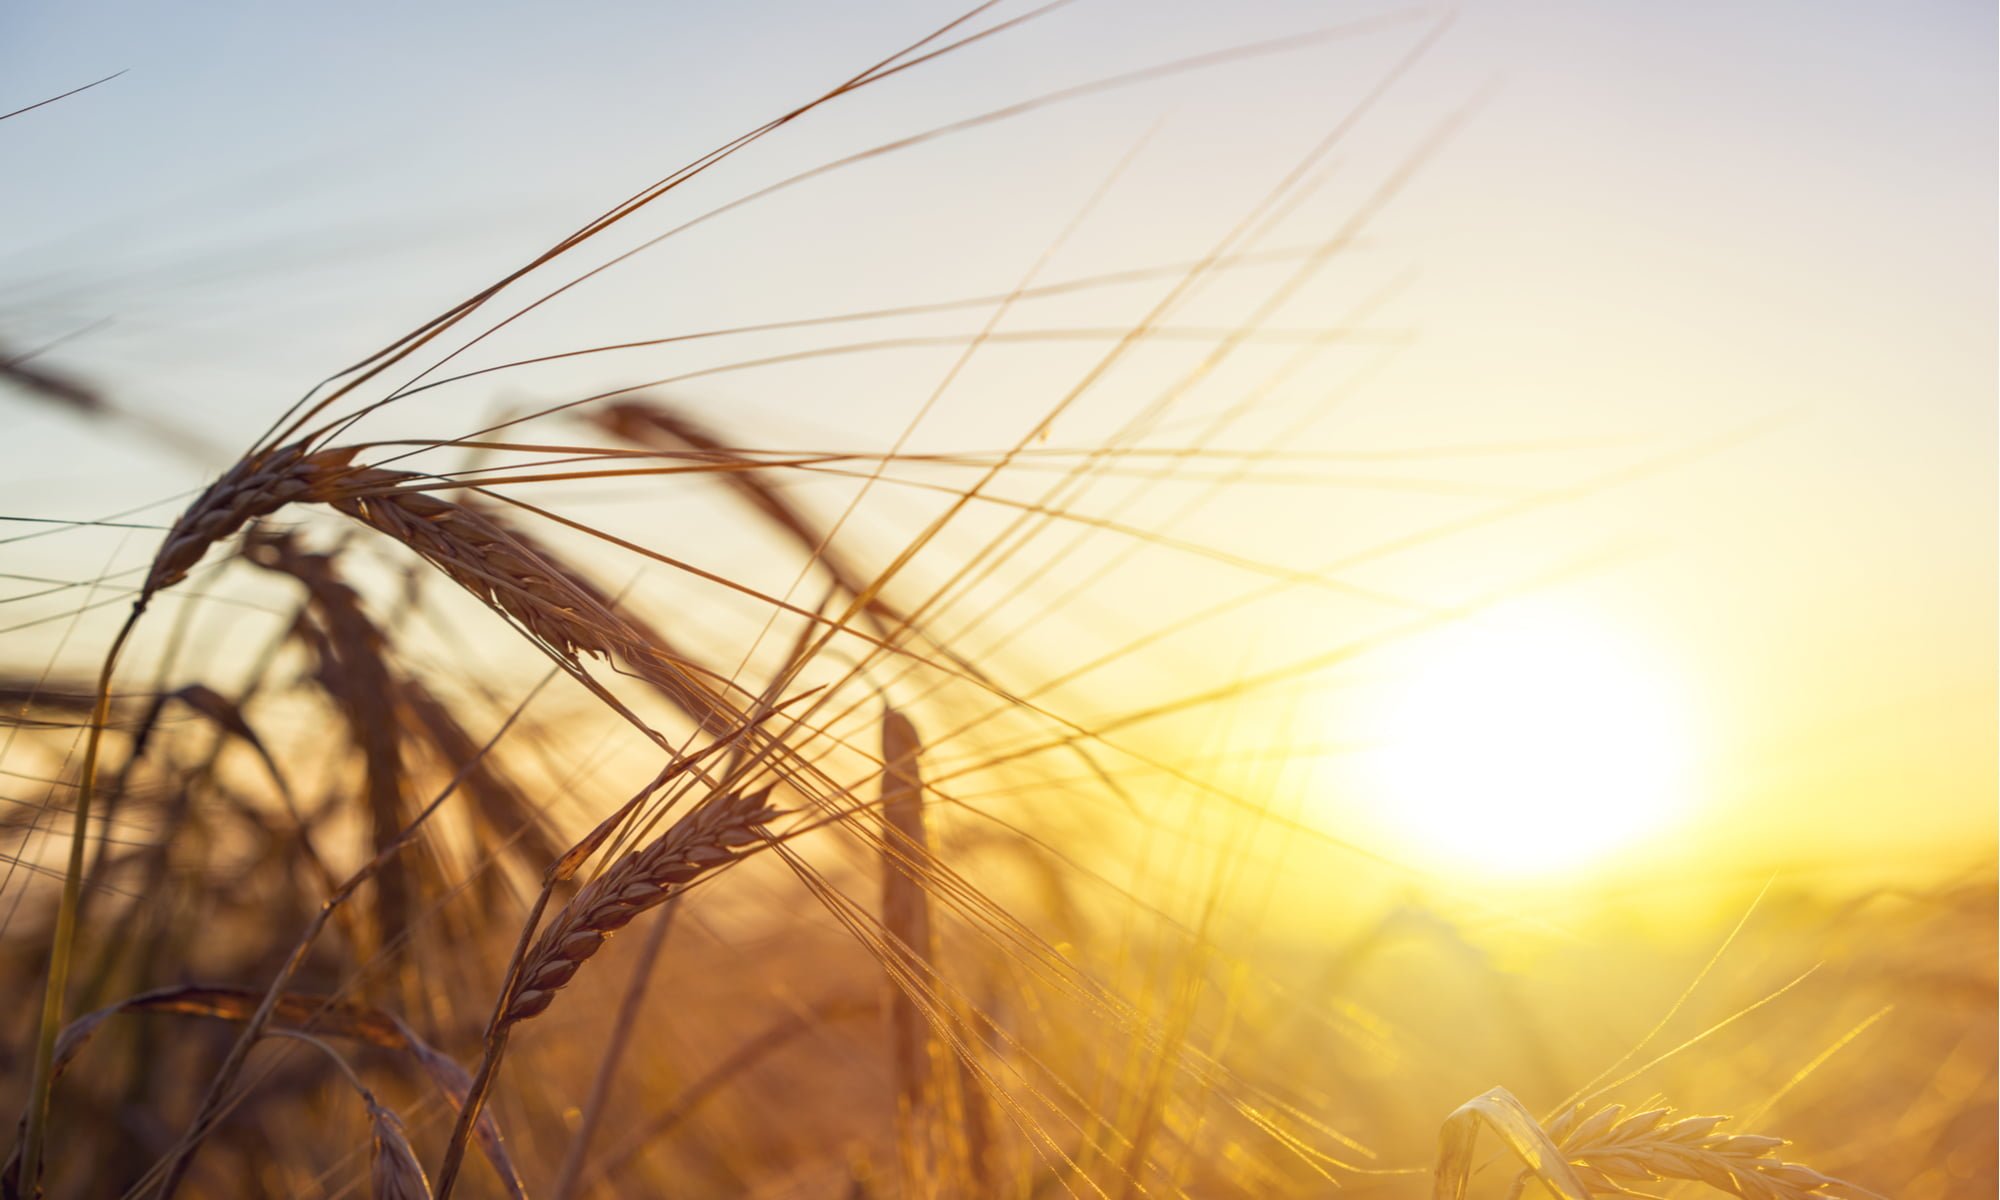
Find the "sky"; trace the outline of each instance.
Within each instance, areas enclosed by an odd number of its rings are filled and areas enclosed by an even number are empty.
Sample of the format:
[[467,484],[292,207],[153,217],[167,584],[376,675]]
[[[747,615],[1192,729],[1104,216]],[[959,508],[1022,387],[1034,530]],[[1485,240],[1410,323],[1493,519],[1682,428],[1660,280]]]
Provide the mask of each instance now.
[[[1994,842],[1995,606],[1995,84],[1993,7],[1977,4],[1521,2],[1467,2],[1432,49],[1354,127],[1273,244],[1327,237],[1412,166],[1335,271],[1273,319],[1296,328],[1362,311],[1366,337],[1316,363],[1283,394],[1353,388],[1298,444],[1332,450],[1547,440],[1585,448],[1426,468],[1492,490],[1579,485],[1700,445],[1672,465],[1460,538],[1358,567],[1355,583],[1454,604],[1506,580],[1615,548],[1630,557],[1565,589],[1663,668],[1687,703],[1700,819],[1755,847],[1793,846],[1799,871],[1978,859]],[[189,457],[140,430],[118,436],[15,395],[0,399],[0,514],[93,517],[178,495],[213,473],[304,387],[429,315],[634,189],[929,31],[957,10],[916,2],[853,5],[16,4],[0,13],[0,111],[118,72],[115,81],[0,124],[0,345],[93,379],[121,403],[189,428],[214,449]],[[1077,217],[1048,277],[1198,257],[1437,22],[1436,9],[1319,4],[1078,3],[815,115],[692,186],[676,220],[847,150],[1082,81],[1214,49],[1386,15],[1372,31],[1093,97],[887,158],[717,219],[499,338],[507,351],[1009,289]],[[796,435],[867,444],[901,427],[928,375],[826,366],[689,384],[718,415],[785,445]],[[1328,493],[1264,520],[1246,491],[1187,517],[1189,536],[1286,563],[1328,561],[1471,508],[1460,499]],[[988,445],[1019,434],[1076,362],[1057,347],[976,374],[922,435],[940,445]],[[0,570],[71,577],[145,553],[146,542],[103,530],[1,545]],[[510,378],[384,425],[439,434],[545,385]],[[1334,640],[1375,617],[1325,598],[1289,598],[1283,627]],[[1272,649],[1246,628],[1218,626],[1197,647],[1248,672]],[[1363,724],[1376,696],[1366,685],[1307,706],[1310,721]],[[1131,320],[1147,297],[1123,294],[1051,312],[1080,323]],[[1052,436],[1083,443],[1127,408],[1081,406]],[[0,636],[0,657],[48,655],[26,629]],[[624,382],[609,364],[544,384]]]

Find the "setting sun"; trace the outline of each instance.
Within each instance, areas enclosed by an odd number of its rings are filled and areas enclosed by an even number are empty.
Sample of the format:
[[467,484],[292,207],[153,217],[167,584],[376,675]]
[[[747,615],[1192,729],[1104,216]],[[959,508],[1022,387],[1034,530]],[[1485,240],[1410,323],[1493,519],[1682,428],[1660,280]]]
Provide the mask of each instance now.
[[1523,607],[1492,611],[1455,626],[1426,644],[1392,686],[1374,764],[1378,804],[1397,835],[1462,867],[1515,875],[1576,864],[1659,830],[1686,802],[1687,735],[1666,673],[1609,631],[1568,610]]

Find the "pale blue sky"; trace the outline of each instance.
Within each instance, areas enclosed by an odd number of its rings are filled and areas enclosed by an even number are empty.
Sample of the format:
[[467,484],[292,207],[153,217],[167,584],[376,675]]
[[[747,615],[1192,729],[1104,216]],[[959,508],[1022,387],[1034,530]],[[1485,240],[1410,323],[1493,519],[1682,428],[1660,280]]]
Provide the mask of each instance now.
[[[1445,112],[1497,81],[1475,121],[1372,227],[1354,274],[1321,297],[1330,306],[1409,275],[1379,323],[1420,336],[1344,413],[1332,437],[1353,444],[1599,435],[1694,436],[1773,411],[1799,414],[1779,435],[1593,507],[1562,535],[1655,538],[1670,550],[1607,603],[1706,665],[1715,719],[1746,745],[1839,725],[1887,705],[1923,730],[1856,768],[1890,779],[1907,766],[1950,762],[1940,829],[1989,809],[1994,562],[1995,10],[1988,3],[1690,3],[1474,0],[1439,47],[1343,151],[1298,229],[1323,236]],[[417,322],[637,186],[882,56],[957,10],[913,1],[863,4],[13,4],[0,11],[0,110],[124,69],[126,76],[0,126],[0,340],[16,349],[79,333],[45,360],[94,379],[124,403],[167,413],[233,453],[312,380]],[[1058,275],[1197,255],[1423,28],[1412,26],[1100,98],[879,164],[703,228],[509,343],[517,351],[607,336],[1005,290],[1137,140],[1152,139]],[[689,190],[681,217],[833,154],[1070,83],[1192,53],[1394,9],[1341,4],[1080,3],[813,117]],[[0,398],[0,513],[79,518],[166,496],[198,483],[205,467],[10,396]],[[828,429],[874,440],[908,416],[910,393],[852,384],[832,370],[780,390],[719,381],[698,395],[778,431]],[[93,571],[115,548],[98,536],[16,544],[13,570]],[[987,444],[1019,425],[975,381],[941,432]],[[509,395],[499,387],[405,419],[450,434]],[[1383,567],[1385,583],[1431,586],[1472,560],[1459,556]]]

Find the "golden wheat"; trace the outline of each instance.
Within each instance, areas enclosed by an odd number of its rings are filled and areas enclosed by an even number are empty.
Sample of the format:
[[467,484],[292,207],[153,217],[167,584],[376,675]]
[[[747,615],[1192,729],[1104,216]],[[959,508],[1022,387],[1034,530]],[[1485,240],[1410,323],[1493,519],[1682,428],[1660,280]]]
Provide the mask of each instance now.
[[[1460,1005],[1426,1026],[1425,1004],[1465,983],[1443,973],[1372,988],[1344,961],[1316,985],[1300,938],[1255,923],[1295,899],[1273,882],[1263,909],[1238,904],[1237,879],[1262,867],[1261,830],[1335,839],[1210,781],[1160,718],[1293,677],[1290,669],[1126,711],[1081,678],[1116,663],[1142,680],[1179,662],[1137,654],[1179,630],[1145,605],[1112,611],[1138,642],[1083,646],[1083,665],[1035,679],[1045,647],[976,632],[1002,616],[1090,612],[1122,556],[1076,585],[1064,573],[1097,547],[1081,540],[1039,559],[1041,522],[1063,521],[1302,584],[1326,578],[1177,537],[1178,521],[1125,523],[1099,478],[1174,479],[1178,460],[1236,454],[1230,422],[1273,393],[1252,389],[1189,446],[1140,444],[1194,424],[1183,391],[1238,386],[1219,349],[1136,418],[1073,447],[1031,443],[1112,415],[1070,403],[1113,390],[1108,356],[1012,450],[813,457],[747,448],[678,403],[600,403],[661,382],[555,403],[522,421],[572,414],[644,453],[476,439],[323,446],[384,405],[488,372],[464,351],[604,268],[581,270],[507,316],[511,286],[767,132],[835,97],[1067,4],[1060,0],[945,39],[986,5],[615,206],[524,266],[327,381],[180,512],[149,564],[95,686],[68,674],[0,681],[0,735],[51,752],[5,778],[52,789],[41,806],[6,795],[4,871],[44,869],[41,824],[73,787],[68,866],[49,938],[8,941],[10,972],[48,977],[20,1137],[0,1177],[0,1200],[39,1200],[45,1172],[57,1193],[169,1200],[205,1144],[203,1194],[300,1185],[351,1195],[360,1155],[308,1144],[325,1112],[326,1063],[251,1051],[280,1035],[317,1046],[366,1102],[373,1195],[447,1200],[473,1138],[512,1200],[525,1200],[499,1121],[523,1123],[533,1176],[565,1149],[553,1193],[645,1194],[622,1170],[650,1164],[678,1192],[938,1196],[1321,1194],[1351,1177],[1379,1194],[1415,1189],[1434,1113],[1470,1079],[1540,1070],[1546,1092],[1611,1036],[1586,1039],[1616,970],[1599,961],[1502,1006]],[[1829,1105],[1787,1122],[1831,1170],[1901,1158],[1914,1200],[1985,1186],[1992,1104],[1990,938],[1969,967],[1952,957],[1991,929],[1990,883],[1973,904],[1928,924],[1918,949],[1882,921],[1845,986],[1879,988],[1920,1010],[1881,1057],[1914,1079],[1912,1111],[1886,1129]],[[1870,1192],[1781,1157],[1787,1143],[1660,1107],[1577,1106],[1544,1123],[1499,1088],[1457,1109],[1441,1129],[1433,1194],[1465,1200],[1477,1138],[1492,1130],[1528,1167],[1515,1183],[1582,1200],[1684,1181],[1748,1200],[1813,1200]],[[518,692],[411,635],[431,596],[413,585],[393,620],[348,581],[348,541],[316,554],[274,520],[330,509],[441,573],[672,757],[661,777],[616,810],[588,778],[632,746],[582,750],[604,710],[536,711],[503,756],[491,753],[540,687],[481,745],[477,699]],[[720,937],[674,939],[667,969],[691,999],[660,1014],[643,992],[672,907],[633,980],[580,1112],[560,1085],[589,1048],[541,1021],[533,1073],[487,1107],[511,1028],[566,1003],[602,1000],[576,981],[610,936],[757,850],[770,847],[841,928],[775,902]],[[752,570],[730,579],[491,490],[531,481],[646,476],[712,479],[748,507],[759,554],[808,559],[832,586],[810,612]],[[1157,310],[1116,332],[1121,347],[1197,333],[1232,346],[1272,335],[1263,318],[1310,299],[1287,282],[1237,327],[1172,324],[1220,265],[1302,257],[1253,245],[1308,208],[1322,156],[1442,32],[1437,26],[1205,258],[1094,277],[1100,282],[1179,281]],[[244,560],[298,582],[270,651],[237,680],[238,646],[205,641],[192,588],[159,657],[156,679],[114,693],[117,660],[141,611],[240,536]],[[554,524],[769,603],[770,621],[740,642],[647,623],[539,530]],[[877,510],[814,511],[815,480],[861,478],[851,461],[881,462],[868,483],[950,493],[953,507],[880,556],[842,531],[874,524]],[[544,475],[421,474],[358,458],[372,445],[539,454],[590,467]],[[1743,1056],[1742,1077],[1798,1069],[1771,1104],[1872,1024],[1833,1004],[1831,1022]],[[27,355],[0,359],[0,378],[89,419],[151,420]],[[1028,278],[1011,293],[861,312],[868,319],[990,307],[995,324],[976,337],[897,339],[982,346],[1045,333],[996,327],[1017,300],[1078,290]],[[614,673],[659,691],[710,744],[690,755],[611,694]],[[1447,912],[1408,901],[1393,930],[1499,976]],[[1155,771],[1251,812],[1249,839],[1145,782]],[[1721,1055],[1669,1066],[1679,1095],[1739,1095]],[[887,143],[832,167],[1100,89],[1090,83]],[[86,900],[124,905],[96,936],[97,968],[68,975]],[[399,1111],[424,1142],[433,1117],[457,1118],[432,1184]],[[371,1071],[419,1073],[426,1087],[387,1105],[362,1080]],[[1064,479],[1032,503],[987,484],[1046,467]],[[429,345],[441,353],[380,398],[356,390]],[[818,808],[821,820],[776,834],[775,788]],[[602,820],[572,847],[536,796]],[[1024,514],[993,537],[958,515],[976,501]],[[1393,181],[1310,258],[1354,245]],[[804,617],[792,655],[770,675],[766,637]],[[777,1079],[773,1052],[800,1042],[825,1058]],[[1015,823],[1003,800],[1034,794],[1065,806]],[[1053,750],[1081,756],[1090,774],[1069,780],[1035,762]],[[512,889],[537,870],[543,889],[516,930]],[[634,817],[683,772],[685,808]],[[739,1112],[686,1120],[726,1087],[745,1092]],[[878,759],[864,747],[869,713],[890,694]],[[610,1154],[589,1149],[600,1120],[630,1124]],[[158,1034],[221,1021],[235,1044]],[[456,347],[442,336],[473,315],[495,322]],[[1309,1056],[1296,1023],[1318,1048],[1323,1024],[1352,1041]],[[603,466],[612,453],[670,463],[629,472]],[[823,690],[781,733],[761,722]],[[543,921],[600,850],[608,863]],[[736,1006],[744,996],[789,1009],[777,1022]],[[127,752],[97,787],[100,742]],[[1514,1022],[1521,1059],[1481,1024]],[[958,467],[986,472],[971,488],[934,482]],[[1160,473],[1116,461],[1125,452],[1164,455]],[[726,630],[737,611],[718,604],[698,626]],[[934,815],[949,803],[953,838],[941,850]],[[427,806],[415,802],[441,767],[450,780]],[[1161,987],[1175,999],[1156,1008],[1128,999]],[[71,1076],[86,1041],[118,1026]],[[358,1042],[352,1064],[320,1038]],[[89,722],[80,763],[65,742]],[[837,436],[866,436],[872,409]],[[1407,179],[1435,141],[1389,177]],[[238,771],[245,746],[266,770]],[[696,767],[727,747],[727,769]]]
[[680,818],[655,840],[626,854],[574,896],[541,933],[524,962],[519,982],[505,1011],[504,1024],[513,1024],[541,1013],[608,937],[643,912],[657,906],[707,873],[737,859],[739,849],[761,841],[764,826],[780,813],[766,803],[770,789],[722,796],[704,802]]
[[1693,1116],[1674,1118],[1670,1108],[1658,1107],[1627,1114],[1625,1106],[1613,1103],[1587,1115],[1582,1105],[1570,1109],[1546,1127],[1583,1184],[1594,1192],[1625,1193],[1629,1184],[1671,1179],[1695,1181],[1748,1200],[1810,1200],[1831,1190],[1853,1190],[1850,1185],[1799,1164],[1782,1161],[1773,1155],[1789,1143],[1777,1137],[1719,1132],[1726,1116]]
[[309,452],[304,441],[245,456],[208,487],[172,525],[155,557],[141,591],[140,601],[181,581],[212,547],[257,518],[269,515],[291,503],[314,497],[331,475],[343,469],[357,451],[353,448]]
[[525,545],[493,517],[412,487],[426,481],[421,475],[367,468],[351,474],[326,501],[330,506],[404,544],[473,595],[518,623],[523,629],[573,663],[582,655],[608,657],[619,641],[619,618],[607,611],[566,570]]

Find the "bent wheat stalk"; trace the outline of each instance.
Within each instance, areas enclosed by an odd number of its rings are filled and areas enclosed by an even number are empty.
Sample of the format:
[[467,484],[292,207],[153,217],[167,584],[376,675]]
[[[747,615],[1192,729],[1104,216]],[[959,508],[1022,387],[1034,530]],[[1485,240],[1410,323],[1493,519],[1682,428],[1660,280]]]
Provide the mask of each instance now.
[[610,936],[643,912],[667,901],[701,876],[736,859],[738,850],[763,839],[763,826],[780,814],[766,803],[771,790],[716,796],[685,814],[655,840],[624,855],[602,875],[578,891],[534,941],[528,944],[555,885],[572,875],[645,797],[664,782],[664,776],[634,797],[555,864],[526,922],[490,1020],[481,1061],[438,1171],[436,1195],[448,1198],[461,1166],[467,1137],[501,1061],[512,1026],[541,1013]]
[[[369,1095],[342,1057],[320,1039],[328,1036],[344,1038],[399,1054],[418,1069],[453,1106],[463,1103],[470,1077],[450,1058],[422,1039],[398,1016],[382,1009],[329,996],[291,992],[280,993],[268,1008],[261,995],[241,988],[182,985],[141,993],[76,1018],[61,1032],[52,1070],[57,1079],[97,1032],[113,1018],[125,1014],[182,1015],[242,1023],[261,1017],[270,1022],[264,1036],[283,1036],[309,1043],[326,1053],[365,1097]],[[513,1200],[526,1196],[499,1129],[490,1116],[482,1116],[476,1131],[483,1150]],[[0,1194],[11,1196],[34,1194],[21,1186],[21,1162],[17,1156],[0,1167]]]
[[349,1064],[330,1046],[309,1034],[281,1030],[273,1032],[313,1045],[325,1053],[363,1100],[370,1120],[370,1170],[371,1194],[374,1200],[431,1200],[430,1187],[408,1138],[401,1120],[394,1111],[382,1105]]
[[1434,1178],[1433,1200],[1464,1200],[1473,1164],[1473,1150],[1480,1127],[1484,1125],[1500,1136],[1557,1200],[1590,1200],[1590,1194],[1548,1134],[1519,1100],[1504,1088],[1495,1088],[1456,1109],[1440,1129],[1438,1154]]
[[[220,1112],[227,1092],[241,1071],[251,1049],[283,1002],[285,987],[304,962],[309,951],[339,908],[419,835],[425,823],[458,788],[475,764],[469,762],[454,775],[395,840],[349,876],[320,906],[289,953],[208,1086],[184,1137],[168,1151],[163,1168],[164,1178],[157,1195],[170,1198],[188,1169],[196,1150]],[[544,678],[479,751],[482,759],[511,728],[549,676]],[[504,1169],[496,1162],[503,1175],[511,1177],[511,1169]]]

